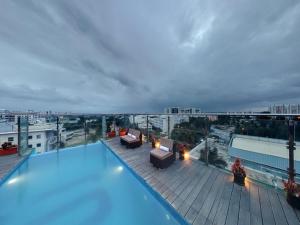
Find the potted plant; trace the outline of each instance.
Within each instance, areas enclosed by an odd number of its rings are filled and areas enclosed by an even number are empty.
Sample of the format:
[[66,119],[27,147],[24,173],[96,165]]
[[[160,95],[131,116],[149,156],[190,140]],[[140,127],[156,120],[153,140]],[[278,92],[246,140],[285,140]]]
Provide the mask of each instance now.
[[179,158],[180,160],[184,160],[184,158],[185,148],[186,148],[184,144],[179,144],[178,146]]
[[127,131],[125,128],[120,128],[119,131],[119,136],[125,136]]
[[291,206],[295,208],[300,209],[300,190],[298,185],[293,181],[289,179],[287,180],[289,181],[284,181],[283,179],[284,189],[286,191],[286,195],[287,201]]
[[108,132],[107,136],[110,138],[112,138],[116,136],[116,132],[114,130],[109,132]]
[[246,173],[244,169],[241,165],[240,159],[236,159],[231,169],[234,176],[234,182],[242,186],[246,185],[245,184]]

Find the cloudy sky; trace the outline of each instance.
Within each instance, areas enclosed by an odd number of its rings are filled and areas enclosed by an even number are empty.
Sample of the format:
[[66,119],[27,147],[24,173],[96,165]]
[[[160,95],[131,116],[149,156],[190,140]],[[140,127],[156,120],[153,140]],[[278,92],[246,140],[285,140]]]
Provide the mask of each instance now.
[[213,0],[85,0],[1,0],[0,17],[0,108],[19,110],[27,109],[84,112],[161,112],[165,106],[197,106],[207,111],[241,110],[265,106],[275,103],[300,103],[300,2],[296,0],[231,0],[227,1]]

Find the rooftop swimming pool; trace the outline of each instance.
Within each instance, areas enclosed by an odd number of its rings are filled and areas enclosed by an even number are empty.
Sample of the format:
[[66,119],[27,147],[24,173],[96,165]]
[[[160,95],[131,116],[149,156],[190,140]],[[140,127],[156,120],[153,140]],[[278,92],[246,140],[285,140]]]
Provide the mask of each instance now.
[[0,224],[7,225],[74,225],[92,225],[96,224],[127,225],[183,224],[185,223],[178,214],[174,211],[146,185],[137,178],[129,168],[124,164],[102,143],[96,143],[43,154],[30,156],[0,187]]

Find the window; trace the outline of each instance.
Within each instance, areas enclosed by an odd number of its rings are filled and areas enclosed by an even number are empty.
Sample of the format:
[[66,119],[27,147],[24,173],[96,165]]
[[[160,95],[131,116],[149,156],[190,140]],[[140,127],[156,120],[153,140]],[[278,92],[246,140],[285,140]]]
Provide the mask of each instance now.
[[32,144],[30,144],[29,143],[28,148],[32,148]]
[[14,137],[8,137],[8,142],[13,142],[14,141]]
[[41,135],[36,135],[37,140],[38,139],[41,139]]
[[29,138],[27,139],[32,139],[32,135],[31,135],[27,137]]
[[35,146],[40,147],[41,147],[41,143],[39,143]]

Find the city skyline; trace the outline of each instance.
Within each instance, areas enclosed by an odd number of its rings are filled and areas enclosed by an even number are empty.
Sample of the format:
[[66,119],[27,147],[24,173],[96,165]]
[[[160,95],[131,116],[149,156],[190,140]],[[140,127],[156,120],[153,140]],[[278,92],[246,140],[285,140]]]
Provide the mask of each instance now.
[[253,108],[260,108],[275,104],[296,104],[300,102],[300,76],[299,53],[300,2],[292,0],[236,2],[202,1],[133,1],[94,1],[64,0],[43,2],[30,0],[22,1],[13,1],[5,0],[1,3],[0,16],[0,77],[1,81],[0,96],[1,108],[12,110],[65,111],[94,113],[101,112],[162,112],[166,106],[182,106],[199,107],[205,111],[243,111]]

